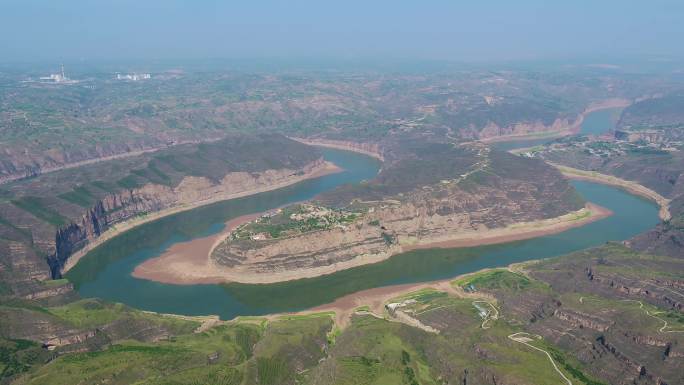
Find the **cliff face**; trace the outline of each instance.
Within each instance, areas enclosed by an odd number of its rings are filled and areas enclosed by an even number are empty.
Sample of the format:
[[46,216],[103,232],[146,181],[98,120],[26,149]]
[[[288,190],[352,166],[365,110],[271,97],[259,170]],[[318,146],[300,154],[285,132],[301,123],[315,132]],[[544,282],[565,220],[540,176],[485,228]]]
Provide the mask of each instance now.
[[552,124],[548,125],[540,121],[536,122],[522,123],[517,123],[507,126],[501,126],[492,122],[489,123],[475,134],[478,139],[490,139],[502,136],[513,136],[534,134],[538,133],[562,131],[575,128],[581,121],[581,117],[571,122],[570,120],[566,118],[562,119],[558,118]]
[[[202,143],[186,142],[162,143],[162,149],[148,152],[149,146],[99,147],[96,153],[63,155],[49,153],[55,163],[43,164],[36,159],[36,176],[3,184],[0,206],[0,295],[9,295],[55,303],[73,295],[70,284],[63,282],[43,282],[60,276],[65,264],[73,263],[90,248],[115,234],[111,226],[119,223],[118,230],[179,210],[251,192],[300,180],[325,166],[318,150],[276,134],[247,135],[235,133],[218,140],[210,140]],[[62,168],[57,171],[45,173],[52,167]],[[0,182],[4,176],[0,166]],[[71,167],[84,161],[79,168]]]
[[390,200],[371,205],[370,211],[355,223],[326,230],[312,232],[278,240],[224,242],[215,249],[212,256],[216,262],[233,270],[259,274],[271,274],[285,271],[308,270],[312,272],[325,269],[334,265],[346,265],[350,267],[356,264],[382,260],[401,251],[401,246],[445,241],[456,235],[471,234],[474,238],[488,230],[500,228],[519,222],[531,221],[548,217],[527,186],[521,184],[516,186],[510,184],[508,193],[501,191],[481,191],[469,193],[456,188],[447,188],[436,192],[418,192],[406,201],[401,203]]
[[388,234],[379,227],[358,222],[349,226],[323,231],[312,232],[289,238],[276,240],[265,241],[227,242],[220,245],[212,254],[213,259],[220,265],[229,267],[233,270],[253,274],[270,274],[276,272],[293,272],[311,269],[325,269],[331,265],[350,263],[354,261],[370,258],[374,260],[389,257],[393,251],[398,250],[398,245],[392,244]]
[[113,225],[129,220],[139,215],[153,213],[182,206],[194,206],[230,198],[235,195],[246,193],[293,182],[322,169],[326,164],[321,157],[299,169],[289,169],[269,170],[254,173],[242,172],[229,173],[217,183],[207,178],[190,176],[184,178],[178,186],[172,187],[156,184],[148,184],[142,187],[108,195],[104,199],[100,200],[79,219],[59,229],[55,237],[54,252],[48,258],[52,276],[59,277],[69,257],[97,238]]
[[[677,319],[683,312],[682,302],[677,293],[684,286],[684,282],[671,273],[682,269],[682,260],[664,257],[653,258],[636,253],[621,245],[608,244],[601,247],[587,250],[525,266],[529,277],[545,282],[549,286],[535,290],[541,293],[553,293],[558,302],[554,314],[528,323],[528,330],[543,337],[582,362],[587,372],[612,384],[669,384],[682,382],[681,359],[681,333],[677,333]],[[502,306],[502,314],[526,309],[521,299],[529,296],[529,292],[500,290],[495,295]]]
[[47,304],[58,304],[73,297],[73,286],[67,282],[52,282],[48,284],[43,282],[51,278],[50,273],[46,266],[44,257],[38,254],[35,250],[24,243],[15,241],[0,242],[0,254],[5,256],[0,262],[0,295],[6,295],[11,293],[20,298],[31,300],[38,300]]
[[320,138],[291,138],[302,143],[315,146],[320,146],[348,150],[357,152],[372,156],[382,160],[384,159],[382,148],[378,143],[362,142],[358,142],[346,140],[339,140]]
[[666,255],[680,258],[684,258],[684,228],[676,227],[669,223],[661,223],[653,229],[638,235],[628,242],[629,246],[635,250],[646,253],[656,255]]
[[631,239],[628,243],[631,248],[640,252],[656,255],[667,255],[678,258],[684,258],[684,193],[671,200],[669,207],[672,217],[668,222],[663,222],[654,228]]

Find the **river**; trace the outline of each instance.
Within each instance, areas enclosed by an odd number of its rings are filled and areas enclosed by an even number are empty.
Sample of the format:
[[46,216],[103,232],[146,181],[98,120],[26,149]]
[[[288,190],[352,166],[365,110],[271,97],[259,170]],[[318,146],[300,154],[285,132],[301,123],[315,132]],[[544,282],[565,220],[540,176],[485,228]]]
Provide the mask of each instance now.
[[87,254],[66,276],[75,284],[82,297],[97,297],[130,305],[144,310],[189,315],[217,314],[224,320],[240,315],[258,315],[276,312],[300,310],[331,302],[341,296],[365,289],[390,285],[438,280],[491,267],[505,266],[511,263],[557,256],[612,241],[625,240],[656,225],[659,221],[658,208],[654,203],[612,187],[584,181],[570,182],[586,199],[612,210],[614,215],[593,223],[557,234],[528,240],[495,245],[467,248],[418,250],[398,255],[380,263],[353,268],[322,277],[265,285],[225,284],[189,285],[185,286],[165,284],[135,278],[130,275],[136,266],[145,260],[159,255],[173,244],[220,232],[227,220],[245,214],[264,211],[285,204],[308,199],[344,183],[354,183],[374,177],[381,165],[378,161],[364,155],[339,150],[323,149],[325,158],[344,168],[345,172],[306,181],[287,188],[214,204],[170,216],[135,228],[109,241]]
[[[620,107],[608,108],[597,110],[587,114],[582,123],[579,134],[586,135],[602,135],[609,131],[615,124],[619,118],[620,114],[624,108]],[[528,148],[546,144],[558,138],[542,138],[540,139],[527,139],[511,141],[498,142],[492,143],[492,147],[502,151],[507,151],[519,148]]]

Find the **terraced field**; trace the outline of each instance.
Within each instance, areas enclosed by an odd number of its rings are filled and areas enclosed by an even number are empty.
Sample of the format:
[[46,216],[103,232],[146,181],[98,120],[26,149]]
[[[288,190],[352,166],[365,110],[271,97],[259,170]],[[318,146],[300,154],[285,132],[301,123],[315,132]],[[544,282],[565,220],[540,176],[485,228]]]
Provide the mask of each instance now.
[[[88,299],[63,306],[45,308],[25,303],[4,303],[0,308],[3,318],[22,328],[9,328],[11,339],[2,339],[3,379],[16,384],[131,383],[196,384],[436,384],[453,383],[484,384],[618,384],[677,383],[683,380],[680,369],[684,359],[684,319],[681,315],[684,281],[682,260],[637,254],[619,245],[613,244],[559,258],[470,274],[448,282],[450,290],[443,290],[441,285],[416,291],[400,292],[385,302],[383,308],[359,305],[345,326],[336,325],[336,314],[327,312],[237,318],[232,321],[160,315],[137,311],[125,306]],[[73,331],[73,336],[95,333],[79,344],[54,345],[54,350],[43,349],[24,339],[38,336],[15,333],[27,330],[25,320],[48,318]],[[126,334],[131,327],[144,332]],[[35,322],[34,333],[44,333]]]

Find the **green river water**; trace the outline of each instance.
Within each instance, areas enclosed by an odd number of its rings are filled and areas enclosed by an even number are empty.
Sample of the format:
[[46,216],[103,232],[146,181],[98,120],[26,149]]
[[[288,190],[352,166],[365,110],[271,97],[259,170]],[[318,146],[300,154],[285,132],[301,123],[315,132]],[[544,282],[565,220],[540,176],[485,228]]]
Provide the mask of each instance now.
[[[276,312],[301,310],[332,301],[341,296],[365,289],[390,285],[438,280],[486,268],[505,266],[511,263],[557,256],[612,241],[625,240],[656,225],[659,221],[658,208],[654,203],[612,187],[584,181],[572,181],[573,186],[588,200],[612,210],[614,215],[596,222],[555,235],[496,245],[466,248],[418,250],[397,255],[383,262],[350,269],[321,277],[274,284],[256,285],[235,284],[169,285],[135,278],[130,275],[136,266],[147,259],[156,257],[173,244],[220,232],[227,220],[241,215],[268,210],[285,204],[313,198],[317,194],[345,183],[355,183],[375,177],[380,165],[377,160],[360,154],[339,150],[323,149],[325,158],[344,168],[345,172],[306,181],[287,188],[214,204],[170,216],[135,228],[109,241],[87,254],[67,275],[83,297],[98,297],[127,304],[145,310],[190,315],[219,314],[223,320],[240,315],[258,315]],[[604,119],[605,127],[611,119]]]

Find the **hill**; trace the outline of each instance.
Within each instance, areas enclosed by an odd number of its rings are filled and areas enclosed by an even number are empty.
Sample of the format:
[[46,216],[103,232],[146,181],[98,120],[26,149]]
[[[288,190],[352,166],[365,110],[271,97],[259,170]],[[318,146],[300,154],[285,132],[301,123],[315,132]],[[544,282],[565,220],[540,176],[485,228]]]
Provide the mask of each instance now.
[[0,276],[5,290],[21,297],[45,297],[58,296],[70,291],[70,287],[45,285],[43,281],[52,278],[59,278],[64,267],[74,255],[82,252],[103,236],[121,230],[130,222],[140,223],[180,209],[186,209],[198,205],[299,181],[325,168],[320,152],[308,146],[275,134],[250,135],[235,134],[218,141],[200,144],[188,144],[133,157],[48,173],[3,185],[0,206]]
[[[412,143],[395,150],[396,159],[385,164],[379,175],[370,181],[356,185],[348,185],[322,194],[315,199],[313,207],[288,207],[276,213],[269,213],[238,229],[216,246],[211,253],[211,271],[206,272],[207,277],[222,276],[227,281],[261,283],[315,276],[383,260],[404,250],[439,243],[456,242],[465,240],[487,242],[495,238],[539,235],[549,224],[541,221],[572,222],[578,218],[586,219],[593,214],[584,208],[584,201],[557,171],[540,161],[516,157],[507,153],[491,151],[485,146],[459,146],[435,143]],[[197,275],[195,282],[201,282],[201,274]],[[189,275],[178,271],[175,275]]]
[[[397,289],[375,297],[370,294],[349,309],[351,319],[339,319],[339,313],[324,312],[239,319],[212,325],[211,320],[187,319],[139,312],[123,306],[88,299],[64,306],[44,308],[26,303],[3,303],[0,307],[5,322],[2,331],[3,381],[18,384],[63,384],[105,382],[119,385],[134,382],[188,384],[206,383],[223,384],[433,384],[456,383],[479,384],[557,384],[567,381],[577,385],[679,383],[682,379],[683,339],[682,298],[674,294],[683,283],[682,260],[638,254],[614,244],[512,269],[493,269],[416,289]],[[24,321],[33,318],[55,325],[50,333]],[[66,331],[74,337],[49,340],[50,336]],[[41,349],[39,344],[46,341],[55,348]]]

